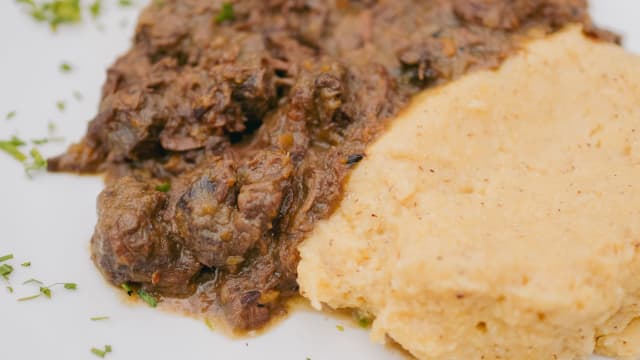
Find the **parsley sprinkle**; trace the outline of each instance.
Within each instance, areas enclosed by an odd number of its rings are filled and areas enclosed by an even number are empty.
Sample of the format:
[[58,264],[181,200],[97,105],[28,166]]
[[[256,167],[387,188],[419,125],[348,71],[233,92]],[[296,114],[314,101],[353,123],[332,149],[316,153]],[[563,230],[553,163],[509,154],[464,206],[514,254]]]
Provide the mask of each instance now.
[[48,298],[51,298],[51,289],[48,287],[40,287],[40,292]]
[[107,316],[100,316],[96,317],[91,317],[90,320],[93,321],[100,321],[107,320],[110,318]]
[[214,326],[211,322],[209,318],[205,318],[205,323],[208,328],[212,331],[216,330],[215,329]]
[[132,5],[133,4],[131,0],[119,0],[118,2],[119,6],[124,7],[128,7]]
[[0,151],[3,151],[11,156],[15,159],[20,162],[24,162],[28,158],[25,154],[19,150],[19,147],[24,146],[25,142],[14,136],[10,140],[0,141]]
[[215,19],[216,23],[220,24],[226,21],[231,21],[235,19],[233,4],[229,2],[225,2],[227,3],[223,3],[221,10]]
[[123,283],[121,286],[126,292],[128,296],[131,296],[133,294],[133,290],[127,283]]
[[56,124],[52,122],[49,122],[47,126],[49,134],[51,134],[55,132],[57,127],[56,128]]
[[30,297],[25,297],[17,299],[18,302],[20,302],[32,300],[37,298],[40,297],[40,294],[36,294],[38,295],[28,296]]
[[32,159],[32,163],[25,163],[25,169],[27,176],[32,177],[32,172],[47,169],[47,161],[42,155],[36,148],[32,148],[30,152]]
[[52,142],[64,142],[66,138],[62,137],[45,137],[47,138],[33,139],[30,141],[35,145],[43,145]]
[[57,103],[56,101],[56,106],[58,109],[58,110],[62,112],[65,111],[66,107],[66,103],[63,101],[58,101]]
[[33,283],[41,285],[44,283],[36,279],[33,278],[28,280],[24,282],[23,281],[23,285],[27,285],[28,284]]
[[166,193],[167,192],[171,189],[171,184],[167,182],[165,182],[163,183],[158,185],[154,188],[158,191]]
[[157,299],[142,289],[139,289],[137,293],[139,297],[151,307],[154,308],[157,306]]
[[101,0],[96,0],[89,6],[89,10],[91,14],[94,19],[98,17],[100,15],[101,11]]
[[64,63],[61,63],[59,68],[61,72],[65,73],[69,73],[69,72],[73,71],[73,66],[70,64],[66,62],[62,62]]
[[6,255],[0,257],[0,262],[2,262],[13,259],[14,258],[13,254],[10,254]]
[[65,289],[70,290],[76,290],[77,288],[77,284],[73,283],[65,283],[64,286]]
[[31,262],[29,261],[27,262],[25,262],[20,265],[23,267],[29,267],[31,266]]
[[6,287],[9,292],[9,293],[13,293],[14,290],[13,289],[11,286],[8,286]]
[[342,332],[346,329],[343,328],[345,327],[341,325],[336,325],[337,330],[341,332]]
[[6,120],[10,120],[14,118],[16,115],[16,111],[10,111],[6,116]]
[[92,348],[90,352],[97,356],[103,358],[107,355],[106,354],[111,352],[112,350],[111,346],[109,345],[105,345],[105,349],[103,350],[95,348]]
[[1,276],[7,280],[8,280],[9,275],[13,272],[14,268],[11,265],[7,264],[2,264],[4,265],[0,265],[0,276]]

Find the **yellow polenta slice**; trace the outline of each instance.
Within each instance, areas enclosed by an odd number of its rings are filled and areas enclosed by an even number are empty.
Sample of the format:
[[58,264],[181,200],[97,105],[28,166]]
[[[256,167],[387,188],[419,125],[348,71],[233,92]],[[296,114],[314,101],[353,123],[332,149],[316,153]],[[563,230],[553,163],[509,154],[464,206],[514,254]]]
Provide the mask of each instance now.
[[392,124],[388,131],[372,146],[347,183],[345,200],[328,220],[321,222],[300,249],[299,281],[303,293],[317,308],[323,303],[333,308],[359,308],[376,316],[371,337],[382,342],[387,335],[420,359],[581,359],[594,351],[613,356],[638,355],[640,346],[640,304],[640,59],[613,45],[591,41],[574,28],[530,44],[496,71],[475,73],[443,87],[422,93]]

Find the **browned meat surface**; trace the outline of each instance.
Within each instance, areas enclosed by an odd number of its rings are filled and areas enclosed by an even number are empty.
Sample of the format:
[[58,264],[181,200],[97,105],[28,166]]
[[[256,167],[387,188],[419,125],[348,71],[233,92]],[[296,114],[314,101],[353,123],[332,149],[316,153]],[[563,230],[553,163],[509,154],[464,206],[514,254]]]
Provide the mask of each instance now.
[[[352,167],[365,156],[365,146],[385,127],[385,121],[399,111],[411,95],[424,88],[449,81],[472,70],[495,67],[525,39],[550,33],[570,22],[583,23],[588,33],[614,40],[616,38],[591,26],[584,0],[235,0],[232,19],[220,19],[223,0],[162,0],[149,5],[141,14],[132,48],[109,69],[98,114],[90,124],[85,139],[49,162],[50,170],[88,173],[107,172],[107,187],[98,200],[99,219],[92,242],[93,258],[100,270],[115,285],[127,283],[161,297],[190,297],[200,312],[221,312],[236,330],[259,328],[281,310],[285,299],[297,293],[296,272],[298,257],[296,246],[317,220],[328,216],[341,198],[343,182]],[[172,188],[166,193],[157,185],[170,182]]]

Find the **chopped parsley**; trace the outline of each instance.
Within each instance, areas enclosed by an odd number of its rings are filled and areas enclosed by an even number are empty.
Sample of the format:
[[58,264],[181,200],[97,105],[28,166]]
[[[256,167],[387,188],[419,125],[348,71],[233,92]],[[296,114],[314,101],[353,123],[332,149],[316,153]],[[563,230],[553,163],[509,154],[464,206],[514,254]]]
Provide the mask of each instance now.
[[91,15],[94,19],[98,17],[100,15],[102,8],[101,0],[96,0],[89,6],[89,10],[91,14]]
[[64,142],[66,138],[62,137],[44,137],[46,138],[32,139],[31,141],[33,144],[38,145],[43,145],[52,142]]
[[124,283],[120,286],[124,289],[128,296],[132,296],[133,292],[133,289],[126,283]]
[[142,289],[139,289],[137,293],[139,297],[151,307],[154,308],[156,307],[158,303],[156,298]]
[[11,111],[6,114],[6,120],[10,120],[14,118],[16,115],[17,114],[16,111]]
[[24,262],[20,265],[23,267],[29,267],[31,266],[31,262],[29,261],[25,262]]
[[8,293],[13,293],[14,289],[13,291],[13,287],[9,286],[6,287],[6,289],[10,292]]
[[167,182],[165,182],[156,186],[155,189],[158,191],[166,193],[166,192],[170,191],[171,188],[171,184]]
[[119,6],[124,7],[128,7],[133,5],[133,2],[130,0],[118,0],[118,2]]
[[33,283],[41,285],[44,283],[36,279],[33,278],[28,280],[24,282],[23,281],[23,285],[27,285],[28,284]]
[[215,20],[218,24],[222,23],[226,21],[231,21],[235,19],[235,15],[234,11],[233,4],[229,2],[224,2],[226,3],[223,3],[222,7],[219,13],[216,17]]
[[96,317],[91,317],[90,320],[93,321],[99,321],[108,320],[109,318],[109,316],[100,316]]
[[27,156],[22,152],[20,151],[19,147],[26,145],[26,143],[20,139],[14,136],[9,140],[0,141],[0,151],[3,151],[11,156],[20,162],[23,162],[27,160]]
[[73,67],[70,63],[66,62],[62,62],[59,67],[60,71],[64,73],[68,73],[73,71]]
[[93,354],[99,357],[104,358],[107,354],[112,352],[112,348],[111,345],[105,345],[104,350],[99,349],[97,348],[93,348],[90,350],[92,354]]
[[341,332],[344,332],[345,329],[344,326],[340,325],[336,325],[336,329]]
[[77,288],[77,284],[73,283],[65,283],[63,284],[65,289],[70,290],[76,290]]
[[32,160],[30,163],[25,163],[25,169],[27,176],[31,177],[33,172],[44,170],[47,168],[47,162],[38,149],[32,147],[30,153]]
[[52,122],[49,122],[47,126],[49,134],[53,134],[56,130],[56,124]]
[[11,265],[7,264],[3,264],[1,265],[0,266],[0,276],[1,276],[6,280],[8,280],[9,275],[13,272],[14,268]]
[[206,325],[211,331],[215,330],[214,326],[210,320],[209,318],[205,318],[205,323]]
[[37,295],[34,295],[17,299],[18,302],[20,302],[32,300],[40,297],[40,294],[35,294]]
[[13,259],[14,258],[13,254],[6,254],[8,255],[0,256],[0,262],[2,262]]
[[66,107],[66,103],[63,101],[57,101],[56,104],[57,109],[62,112],[65,111]]
[[81,11],[80,0],[54,0],[37,4],[34,0],[17,0],[17,2],[27,5],[32,18],[39,22],[44,22],[49,24],[54,32],[60,24],[78,23],[81,19]]
[[51,289],[48,287],[40,287],[40,293],[47,297],[47,298],[51,298]]

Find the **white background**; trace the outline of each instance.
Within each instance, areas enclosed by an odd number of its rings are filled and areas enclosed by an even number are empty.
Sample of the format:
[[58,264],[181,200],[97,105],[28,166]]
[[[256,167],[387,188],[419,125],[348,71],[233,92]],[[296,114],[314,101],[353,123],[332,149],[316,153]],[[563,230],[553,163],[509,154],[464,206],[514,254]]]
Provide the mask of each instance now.
[[[17,257],[12,263],[17,269],[10,279],[16,293],[10,295],[0,280],[0,359],[96,359],[89,351],[90,347],[114,346],[108,359],[277,359],[281,360],[328,359],[401,359],[401,355],[382,346],[369,344],[367,332],[323,314],[300,310],[263,336],[248,339],[232,340],[210,330],[200,321],[137,305],[124,303],[118,291],[106,284],[90,261],[88,244],[95,222],[95,198],[103,186],[99,178],[62,175],[44,175],[32,180],[27,180],[19,163],[0,153],[0,254],[13,253]],[[127,49],[141,0],[133,8],[123,9],[116,6],[116,0],[103,0],[105,9],[96,23],[86,13],[83,25],[61,28],[53,34],[46,25],[35,23],[13,0],[1,0],[0,5],[0,140],[16,134],[29,139],[47,135],[47,122],[55,121],[59,134],[70,140],[79,139],[85,131],[86,123],[95,113],[107,66],[121,53]],[[625,47],[640,54],[640,0],[592,0],[592,7],[597,23],[625,34]],[[15,299],[36,293],[38,288],[19,285],[28,278],[37,278],[47,282],[76,282],[80,287],[75,293],[56,288],[52,300],[42,299],[19,303]],[[46,145],[42,150],[47,156],[60,153],[67,144]],[[57,68],[63,60],[75,65],[71,74],[61,74]],[[90,322],[90,316],[109,315],[109,321]],[[59,112],[55,105],[58,100],[66,101],[67,111]],[[81,92],[84,98],[80,103],[72,97],[73,90]],[[18,112],[13,120],[3,118],[10,111]],[[17,265],[24,261],[32,261],[30,269]],[[338,323],[345,326],[344,333],[335,329]]]

